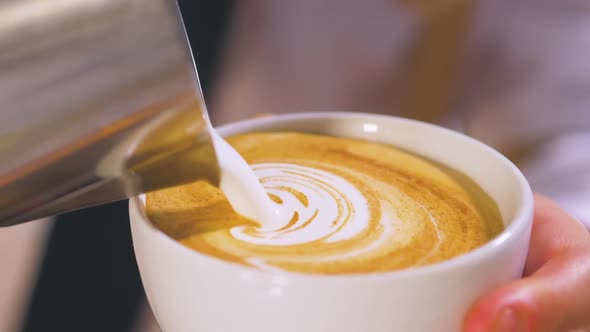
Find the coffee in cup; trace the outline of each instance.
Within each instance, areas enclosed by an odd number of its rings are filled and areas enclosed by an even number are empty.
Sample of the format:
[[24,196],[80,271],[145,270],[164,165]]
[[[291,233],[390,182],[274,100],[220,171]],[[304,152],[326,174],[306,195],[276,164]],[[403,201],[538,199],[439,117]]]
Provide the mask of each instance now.
[[146,194],[146,215],[156,227],[184,245],[209,256],[261,270],[319,274],[360,274],[385,272],[427,265],[456,257],[481,246],[497,236],[505,228],[497,205],[482,188],[466,175],[442,164],[393,146],[364,140],[294,132],[249,133],[232,136],[226,139],[251,165],[270,198],[281,212],[276,218],[283,218],[275,229],[266,229],[234,212],[220,189],[203,181]]

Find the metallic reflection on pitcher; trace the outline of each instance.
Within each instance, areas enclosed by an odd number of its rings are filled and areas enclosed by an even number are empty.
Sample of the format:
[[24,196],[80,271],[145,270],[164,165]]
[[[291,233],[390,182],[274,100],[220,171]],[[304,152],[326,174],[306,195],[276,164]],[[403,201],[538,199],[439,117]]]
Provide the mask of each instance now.
[[217,163],[206,124],[208,120],[198,79],[181,17],[175,2],[164,0],[145,1],[123,0],[53,0],[49,2],[30,0],[20,0],[3,4],[0,15],[9,19],[0,19],[0,47],[4,50],[0,56],[0,118],[0,227],[88,206],[121,199],[147,191],[204,178],[216,184],[218,179]]

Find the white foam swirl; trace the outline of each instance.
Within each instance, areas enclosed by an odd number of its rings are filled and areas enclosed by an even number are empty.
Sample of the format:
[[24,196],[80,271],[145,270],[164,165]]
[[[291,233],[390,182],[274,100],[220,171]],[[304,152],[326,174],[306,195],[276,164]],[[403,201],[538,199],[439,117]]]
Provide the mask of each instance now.
[[[345,274],[389,271],[438,262],[468,251],[484,243],[500,229],[487,221],[502,223],[499,215],[483,192],[473,192],[474,185],[462,176],[397,150],[366,142],[353,143],[334,138],[309,137],[299,134],[253,134],[237,142],[238,149],[251,163],[251,175],[244,179],[243,173],[236,172],[246,163],[235,163],[228,158],[222,160],[230,177],[222,177],[222,191],[234,183],[247,184],[226,196],[230,204],[224,201],[218,190],[207,183],[195,183],[188,186],[148,194],[148,216],[159,228],[188,246],[206,254],[263,270],[327,274]],[[263,212],[276,211],[275,215],[260,213],[257,209],[264,205]],[[490,205],[490,209],[480,210],[480,204]]]
[[279,209],[280,227],[271,231],[251,233],[247,227],[235,227],[230,230],[233,237],[242,241],[255,244],[278,246],[284,246],[308,243],[314,241],[333,242],[345,240],[353,237],[367,228],[370,218],[370,213],[366,199],[363,195],[352,183],[337,175],[315,168],[285,163],[265,163],[251,165],[267,192],[280,200]]

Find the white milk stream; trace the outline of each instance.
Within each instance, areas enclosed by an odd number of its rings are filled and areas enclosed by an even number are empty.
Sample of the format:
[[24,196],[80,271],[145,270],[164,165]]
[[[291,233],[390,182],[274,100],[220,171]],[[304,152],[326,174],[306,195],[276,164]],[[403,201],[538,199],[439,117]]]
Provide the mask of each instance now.
[[283,224],[279,209],[279,205],[275,203],[270,199],[255,173],[237,151],[211,128],[211,136],[216,152],[220,169],[220,188],[225,195],[233,209],[239,214],[260,224],[263,229],[268,230],[279,229]]

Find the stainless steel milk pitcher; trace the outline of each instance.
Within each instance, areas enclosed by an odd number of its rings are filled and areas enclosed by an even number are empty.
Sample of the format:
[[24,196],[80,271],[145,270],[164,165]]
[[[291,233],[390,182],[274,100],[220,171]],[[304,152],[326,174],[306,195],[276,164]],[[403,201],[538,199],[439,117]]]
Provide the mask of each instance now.
[[144,192],[204,178],[216,183],[219,177],[216,157],[210,139],[202,95],[179,10],[175,1],[165,0],[0,0],[0,226],[6,226],[75,209],[121,199]]

